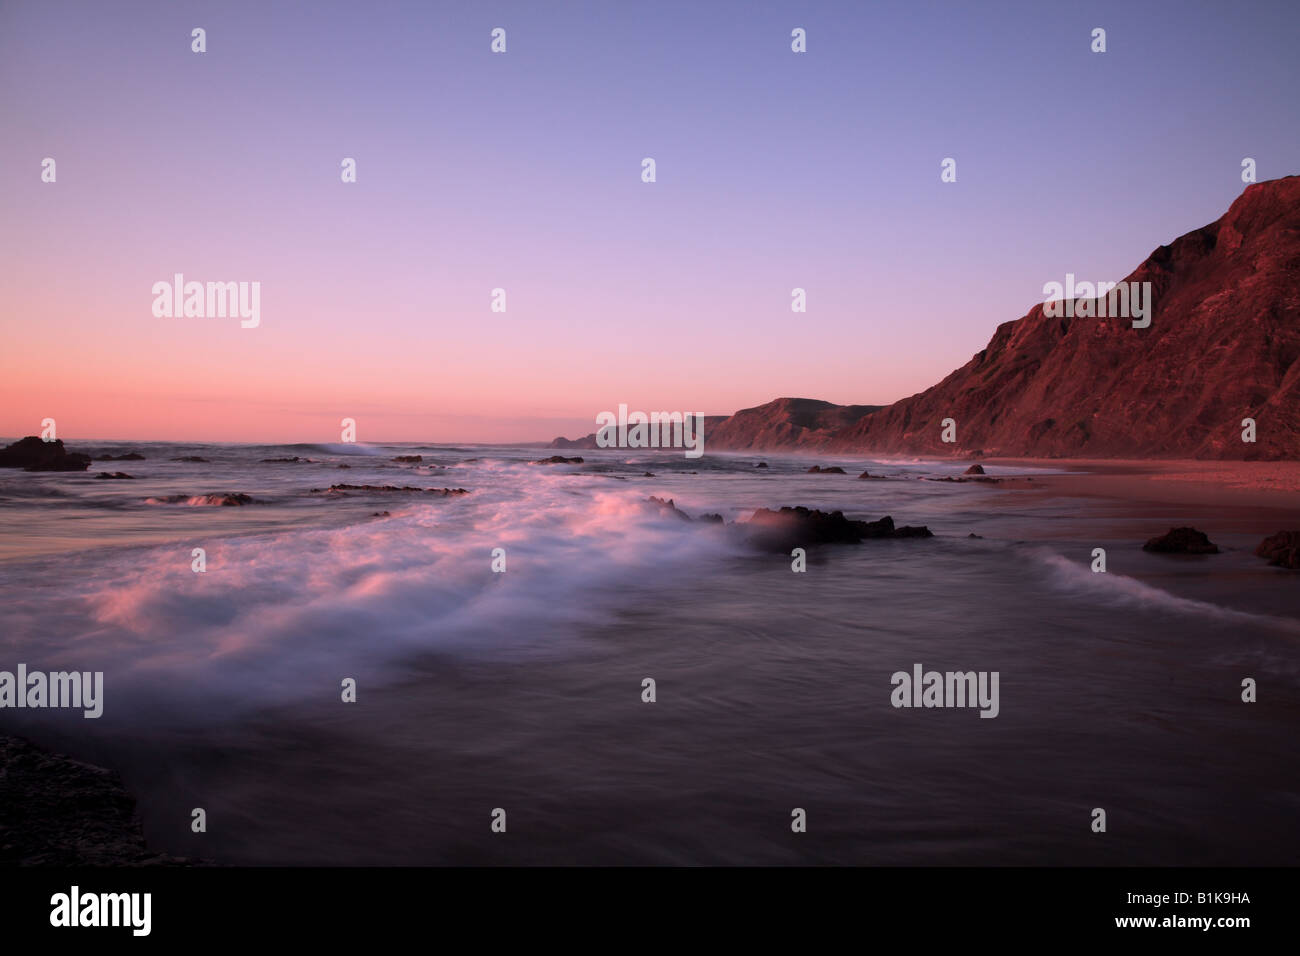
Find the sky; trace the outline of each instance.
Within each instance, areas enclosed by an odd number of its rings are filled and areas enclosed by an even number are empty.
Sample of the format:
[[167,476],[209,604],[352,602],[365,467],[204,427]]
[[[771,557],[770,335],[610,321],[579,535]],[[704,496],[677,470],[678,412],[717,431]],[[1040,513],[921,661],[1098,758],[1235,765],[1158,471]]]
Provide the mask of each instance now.
[[[343,417],[356,419],[358,441],[534,441],[593,432],[597,412],[629,408],[725,414],[785,395],[883,405],[929,387],[984,347],[997,325],[1026,314],[1051,280],[1120,280],[1158,246],[1218,218],[1242,189],[1241,160],[1253,157],[1260,181],[1300,172],[1300,6],[1292,2],[572,2],[79,2],[0,0],[0,436],[36,434],[53,417],[61,438],[337,442]],[[260,325],[243,329],[238,319],[155,316],[153,286],[178,272],[191,281],[260,282]],[[792,289],[806,289],[807,312],[791,312]],[[792,52],[792,29],[806,30],[807,53]],[[356,183],[341,182],[341,162],[356,159]],[[941,182],[941,161],[956,159],[956,182]],[[191,51],[193,28],[206,30],[206,53]],[[506,289],[506,312],[490,311],[494,288]],[[1106,53],[1091,52],[1095,27],[1106,29]],[[506,53],[491,52],[492,32],[506,30]],[[643,158],[655,159],[656,182],[642,182]],[[41,181],[44,158],[55,159],[55,183]]]

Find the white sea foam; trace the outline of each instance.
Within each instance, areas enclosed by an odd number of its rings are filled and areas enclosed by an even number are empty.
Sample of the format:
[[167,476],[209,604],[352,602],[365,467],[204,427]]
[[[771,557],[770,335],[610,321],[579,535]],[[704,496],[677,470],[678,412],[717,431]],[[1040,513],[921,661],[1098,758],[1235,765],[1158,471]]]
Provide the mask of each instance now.
[[[30,646],[41,635],[44,661],[74,660],[79,668],[102,667],[120,691],[118,700],[145,702],[174,694],[205,698],[216,708],[289,702],[304,697],[336,697],[342,677],[357,677],[364,691],[401,674],[401,663],[425,652],[488,653],[559,653],[580,626],[607,623],[628,600],[644,606],[646,587],[663,585],[734,548],[717,529],[665,520],[644,505],[643,491],[591,492],[588,478],[542,473],[518,465],[484,464],[499,479],[470,497],[433,503],[412,502],[391,518],[341,527],[207,540],[207,571],[192,572],[188,545],[110,553],[56,584],[51,592],[16,601],[11,609],[11,635]],[[490,571],[492,549],[506,549],[507,572]],[[56,593],[63,605],[58,626],[51,629],[48,608]]]
[[1084,594],[1140,608],[1184,614],[1230,623],[1272,628],[1282,632],[1300,635],[1300,622],[1292,619],[1243,611],[1208,602],[1178,596],[1133,578],[1111,572],[1094,574],[1089,565],[1073,561],[1059,554],[1036,548],[1034,553],[1050,570],[1052,583],[1061,589],[1076,594]]

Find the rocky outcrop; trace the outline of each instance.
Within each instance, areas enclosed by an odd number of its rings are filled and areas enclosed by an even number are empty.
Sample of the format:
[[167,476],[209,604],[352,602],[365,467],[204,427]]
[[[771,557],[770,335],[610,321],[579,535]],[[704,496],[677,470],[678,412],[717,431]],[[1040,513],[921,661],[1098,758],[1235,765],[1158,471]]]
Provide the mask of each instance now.
[[391,460],[394,462],[405,463],[421,463],[423,459],[422,455],[405,455],[393,457]]
[[99,480],[134,480],[134,476],[121,472],[99,472],[94,477]]
[[966,469],[963,473],[965,475],[985,475],[985,470],[980,464],[973,464]]
[[187,865],[196,862],[151,852],[145,843],[134,800],[114,772],[58,754],[49,753],[22,739],[0,735],[0,865],[70,867],[93,866]]
[[1300,569],[1300,531],[1280,531],[1275,534],[1265,538],[1255,550],[1256,555],[1269,559],[1269,564],[1290,569]]
[[1220,551],[1208,538],[1205,533],[1190,527],[1170,528],[1166,534],[1149,539],[1143,546],[1143,550],[1155,553],[1180,554],[1216,554]]
[[794,548],[837,543],[858,543],[865,539],[931,537],[932,533],[925,527],[895,527],[892,517],[888,516],[872,522],[848,519],[840,511],[826,512],[801,507],[783,507],[778,511],[759,508],[747,521],[739,522],[751,544],[761,550],[787,553]]
[[567,457],[555,455],[548,458],[530,462],[533,464],[582,464],[585,460],[581,457]]
[[654,496],[650,496],[647,500],[647,504],[659,513],[687,521],[693,519],[685,512],[676,507],[673,499],[665,499]]
[[827,436],[850,426],[881,407],[873,405],[853,405],[843,406],[815,399],[784,397],[761,405],[741,410],[730,416],[706,417],[704,433],[706,449],[726,450],[815,449],[824,445]]
[[336,495],[359,492],[366,493],[409,493],[435,495],[444,497],[468,494],[468,490],[463,488],[424,488],[409,486],[375,485],[366,484],[335,484],[326,489],[312,489],[310,493]]
[[[704,416],[705,449],[735,451],[816,448],[825,442],[827,436],[860,420],[863,416],[881,408],[877,405],[857,405],[843,406],[816,399],[783,397],[761,405],[741,410],[731,415]],[[597,449],[595,432],[579,439],[557,438],[549,444],[552,449]]]
[[845,474],[845,470],[841,467],[837,466],[823,467],[815,465],[806,470],[808,474]]
[[[1052,317],[1037,303],[1024,317],[999,325],[985,348],[938,384],[888,406],[840,406],[809,399],[783,398],[727,416],[706,419],[705,448],[716,450],[796,450],[822,453],[953,456],[1259,459],[1300,459],[1300,239],[1300,176],[1248,185],[1220,219],[1160,246],[1127,277],[1088,277],[1151,283],[1153,305],[1148,328],[1134,328],[1130,318]],[[945,418],[955,422],[956,442],[943,441]],[[1254,421],[1254,441],[1242,441],[1246,418]]]
[[192,496],[183,494],[151,497],[144,500],[148,504],[184,504],[195,507],[212,506],[242,506],[255,503],[255,499],[245,493],[215,493],[209,494]]
[[86,471],[91,463],[91,458],[86,454],[66,452],[62,440],[45,441],[37,436],[28,436],[0,450],[0,468],[21,468],[27,471]]
[[[728,531],[737,535],[748,545],[760,551],[787,553],[794,548],[830,544],[855,544],[867,539],[898,538],[927,538],[933,536],[927,527],[919,526],[896,527],[890,515],[874,521],[863,521],[846,518],[841,511],[828,512],[798,506],[781,508],[777,511],[764,508],[757,509],[749,518],[739,520],[726,527]],[[645,503],[655,512],[687,522],[693,521],[711,524],[726,524],[720,514],[704,514],[694,519],[676,506],[673,500],[650,496]]]
[[[988,346],[939,384],[869,416],[826,441],[828,450],[965,456],[977,448],[987,455],[1053,457],[1300,458],[1300,245],[1300,176],[1249,185],[1219,220],[1156,249],[1126,280],[1151,283],[1154,305],[1149,328],[1134,328],[1128,318],[1051,318],[1036,304],[1024,318],[1000,325]],[[956,420],[956,443],[941,441],[944,418]],[[1256,421],[1257,442],[1242,442],[1243,419]]]

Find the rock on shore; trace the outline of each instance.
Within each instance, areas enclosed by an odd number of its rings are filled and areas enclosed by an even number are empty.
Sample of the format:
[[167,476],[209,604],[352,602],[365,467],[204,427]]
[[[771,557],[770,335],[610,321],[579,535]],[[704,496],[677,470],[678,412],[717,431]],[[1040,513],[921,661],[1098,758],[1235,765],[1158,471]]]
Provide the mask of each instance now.
[[1205,533],[1190,527],[1170,528],[1166,534],[1149,539],[1143,546],[1143,550],[1156,553],[1189,554],[1219,554],[1219,548],[1211,542]]
[[75,866],[192,865],[195,861],[150,852],[135,814],[136,804],[115,772],[42,750],[24,739],[0,735],[0,865]]
[[1300,569],[1300,531],[1280,531],[1263,540],[1254,552],[1258,556],[1268,558],[1271,565],[1292,569]]

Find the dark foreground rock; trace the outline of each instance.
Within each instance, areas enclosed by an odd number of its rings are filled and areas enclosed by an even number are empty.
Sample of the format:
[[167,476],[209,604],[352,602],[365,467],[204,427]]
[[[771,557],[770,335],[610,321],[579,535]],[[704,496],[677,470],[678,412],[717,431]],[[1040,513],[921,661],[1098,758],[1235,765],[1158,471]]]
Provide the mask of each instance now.
[[[761,507],[747,519],[741,519],[726,526],[728,532],[738,535],[750,546],[762,551],[787,553],[794,548],[830,544],[855,544],[867,539],[898,538],[928,538],[934,535],[924,526],[895,526],[892,517],[887,516],[875,521],[861,521],[846,518],[841,511],[828,512],[800,507],[782,507],[778,512]],[[675,506],[674,500],[651,496],[647,501],[648,508],[683,521],[726,525],[720,514],[703,514],[695,518]]]
[[99,480],[134,480],[134,476],[121,472],[99,472],[94,477]]
[[197,861],[154,853],[146,846],[133,797],[124,789],[119,776],[112,771],[41,750],[24,739],[0,735],[0,866],[24,865],[69,867],[88,866],[194,865]]
[[391,460],[394,462],[405,463],[421,463],[423,460],[422,455],[405,455],[393,457]]
[[823,467],[815,465],[806,471],[810,474],[845,474],[844,469],[838,466]]
[[965,470],[964,475],[984,475],[985,471],[981,465],[977,464],[973,464]]
[[1149,539],[1143,546],[1144,551],[1156,553],[1185,554],[1216,554],[1220,551],[1208,538],[1207,534],[1190,527],[1170,528],[1166,534]]
[[1300,570],[1300,531],[1280,531],[1263,540],[1254,552],[1258,556],[1268,558],[1271,565]]
[[567,457],[555,455],[545,459],[533,461],[532,464],[580,464],[584,463],[584,459],[580,456],[576,457]]
[[841,511],[827,512],[799,507],[783,507],[778,511],[759,509],[746,521],[737,522],[751,543],[760,550],[776,552],[788,552],[794,548],[836,543],[855,544],[867,539],[929,537],[933,536],[927,527],[895,527],[892,517],[887,516],[875,521],[861,521],[846,518]]
[[61,439],[47,442],[36,436],[28,436],[0,450],[0,468],[21,468],[27,471],[86,471],[91,463],[90,457],[84,454],[66,452]]

